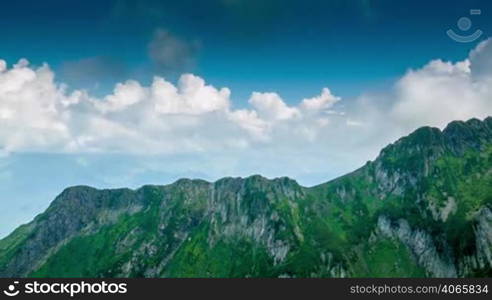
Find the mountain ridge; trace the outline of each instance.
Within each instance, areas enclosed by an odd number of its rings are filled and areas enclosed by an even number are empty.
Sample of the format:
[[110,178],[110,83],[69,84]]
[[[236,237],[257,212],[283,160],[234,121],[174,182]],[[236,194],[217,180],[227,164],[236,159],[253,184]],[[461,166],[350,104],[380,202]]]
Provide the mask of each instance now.
[[445,277],[491,276],[492,266],[492,157],[492,117],[483,120],[453,121],[443,130],[430,127],[422,127],[382,149],[378,157],[351,173],[312,187],[304,187],[288,177],[270,179],[257,175],[246,177],[226,177],[213,182],[197,179],[181,179],[166,185],[145,185],[137,189],[96,189],[86,186],[68,187],[55,199],[47,210],[0,241],[0,276],[78,277],[82,276],[137,277],[359,277],[383,276],[418,277],[424,276]]

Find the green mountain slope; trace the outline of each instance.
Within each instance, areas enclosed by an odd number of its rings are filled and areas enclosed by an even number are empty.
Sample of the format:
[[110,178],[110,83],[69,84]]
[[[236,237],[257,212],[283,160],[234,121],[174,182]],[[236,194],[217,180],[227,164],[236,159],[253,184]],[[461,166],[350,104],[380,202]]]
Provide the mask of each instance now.
[[435,128],[423,127],[383,149],[378,158],[352,173],[318,186],[306,188],[287,178],[268,179],[258,176],[244,178],[225,178],[212,183],[201,180],[181,180],[166,186],[145,186],[139,189],[98,190],[83,186],[68,188],[57,197],[49,208],[30,223],[22,226],[0,242],[0,276],[67,277],[419,277],[492,277],[492,117],[482,121],[474,119],[464,122],[451,122],[443,132]]

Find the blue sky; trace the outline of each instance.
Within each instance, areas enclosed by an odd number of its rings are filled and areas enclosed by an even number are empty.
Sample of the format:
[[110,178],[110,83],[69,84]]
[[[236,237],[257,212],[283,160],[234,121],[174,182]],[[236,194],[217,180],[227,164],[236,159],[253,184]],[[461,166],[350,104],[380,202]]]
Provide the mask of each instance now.
[[[268,177],[289,176],[306,185],[312,185],[332,179],[355,169],[376,156],[382,147],[421,126],[443,127],[451,120],[492,115],[492,29],[490,1],[417,1],[363,0],[341,1],[247,0],[170,1],[51,1],[4,2],[0,11],[0,237],[43,211],[64,187],[82,184],[103,188],[124,187],[136,188],[144,184],[166,184],[184,176],[212,180],[222,177],[261,174]],[[479,29],[484,32],[480,38],[470,43],[457,43],[445,34],[449,28],[465,36]],[[457,29],[457,20],[468,16],[473,24],[466,33]],[[470,9],[481,9],[482,14],[470,16]]]
[[[294,101],[303,96],[317,93],[321,86],[328,85],[342,97],[357,96],[360,90],[379,88],[402,74],[406,69],[423,65],[431,58],[457,60],[465,57],[473,45],[458,45],[442,33],[451,28],[455,28],[458,17],[467,16],[470,8],[481,8],[485,14],[473,17],[474,26],[490,33],[492,26],[486,13],[492,8],[490,1],[392,1],[388,0],[310,1],[273,0],[269,1],[218,0],[204,1],[48,1],[11,2],[3,4],[0,13],[0,35],[2,39],[0,58],[13,62],[24,56],[34,64],[49,63],[55,70],[59,79],[76,88],[94,89],[96,82],[101,84],[94,92],[106,92],[116,82],[131,78],[147,81],[156,73],[172,79],[182,72],[192,72],[205,78],[212,84],[229,87],[234,91],[233,99],[239,103],[246,101],[251,91],[268,90],[279,92],[289,101]],[[186,43],[196,44],[189,54],[194,63],[170,69],[157,67],[148,56],[148,45],[157,28],[164,28]],[[87,66],[89,75],[83,76],[71,70],[87,59],[97,60]]]

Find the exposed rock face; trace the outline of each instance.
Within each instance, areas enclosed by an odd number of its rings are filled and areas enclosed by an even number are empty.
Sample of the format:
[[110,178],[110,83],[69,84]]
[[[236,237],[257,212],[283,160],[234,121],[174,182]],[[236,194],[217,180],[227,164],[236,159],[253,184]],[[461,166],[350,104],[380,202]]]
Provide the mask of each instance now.
[[88,187],[71,187],[62,192],[45,212],[0,241],[0,277],[28,276],[189,277],[327,277],[422,276],[445,277],[492,276],[492,117],[482,121],[453,122],[443,131],[433,128],[422,128],[383,149],[377,159],[352,173],[318,186],[306,188],[287,178],[268,179],[258,176],[243,178],[225,178],[212,183],[201,180],[182,179],[170,185],[158,186],[145,186],[139,189],[99,190]]
[[211,217],[212,233],[209,238],[210,243],[222,236],[247,238],[266,247],[269,253],[273,258],[275,264],[284,261],[290,247],[289,242],[278,237],[278,233],[290,225],[294,226],[294,233],[299,240],[303,238],[297,224],[287,224],[285,220],[281,218],[274,207],[281,202],[286,205],[288,209],[296,209],[296,199],[304,197],[303,189],[294,181],[287,178],[282,178],[271,181],[259,176],[254,176],[244,180],[237,178],[228,178],[220,180],[214,184],[214,203],[211,209]]
[[383,216],[380,216],[378,220],[378,229],[383,236],[396,239],[400,241],[410,249],[414,255],[419,265],[420,265],[433,277],[456,277],[457,273],[449,252],[445,255],[441,256],[438,252],[431,236],[424,231],[419,229],[415,230],[411,229],[407,221],[403,219],[399,219],[396,223],[392,223],[390,220]]
[[[492,268],[492,211],[487,207],[483,207],[478,213],[475,219],[477,224],[475,228],[476,246],[477,250],[475,255],[477,264],[472,267],[476,269],[481,269]],[[463,273],[466,274],[468,270],[464,270]],[[462,264],[465,266],[467,264]]]

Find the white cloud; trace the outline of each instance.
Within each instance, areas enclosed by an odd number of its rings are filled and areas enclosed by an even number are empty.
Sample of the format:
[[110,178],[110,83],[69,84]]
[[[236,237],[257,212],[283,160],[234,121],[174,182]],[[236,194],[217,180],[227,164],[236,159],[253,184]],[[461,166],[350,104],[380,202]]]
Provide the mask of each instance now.
[[122,110],[127,108],[143,100],[147,97],[145,89],[137,82],[133,80],[130,80],[125,83],[118,83],[115,88],[113,94],[106,96],[104,100],[100,102],[96,102],[97,106],[103,111],[110,110]]
[[492,38],[482,42],[471,52],[470,57],[470,62],[471,64],[470,69],[473,76],[474,77],[479,79],[483,79],[488,77],[490,80],[492,69]]
[[334,96],[328,88],[323,88],[321,95],[317,96],[318,97],[309,98],[302,100],[301,107],[302,108],[306,110],[316,111],[330,108],[331,107],[337,102],[341,100],[341,98],[339,97]]
[[397,80],[392,89],[376,94],[363,94],[353,103],[346,106],[345,115],[349,126],[357,125],[362,133],[358,137],[359,141],[364,141],[364,144],[379,144],[380,148],[392,140],[407,134],[421,126],[432,126],[442,128],[454,120],[466,120],[472,118],[482,119],[492,114],[492,68],[486,66],[492,64],[492,38],[479,44],[470,54],[468,58],[457,62],[449,62],[438,59],[433,60],[421,68],[408,70],[402,77]]
[[249,102],[258,112],[260,116],[268,120],[274,121],[281,120],[286,120],[298,117],[301,115],[298,109],[293,107],[289,107],[281,98],[278,94],[274,93],[264,93],[254,92],[250,98]]
[[492,90],[491,86],[492,68],[483,69],[485,61],[492,59],[492,44],[490,40],[480,44],[470,55],[468,59],[454,63],[434,60],[419,70],[412,70],[399,80],[396,86],[396,100],[390,112],[393,121],[404,127],[413,128],[424,125],[442,127],[452,120],[465,120],[473,117],[484,118],[492,114]]
[[262,119],[260,119],[257,112],[253,110],[240,109],[233,111],[229,114],[228,118],[235,123],[245,130],[254,138],[260,140],[267,140],[268,136],[267,132],[269,127],[268,123]]
[[178,83],[178,88],[161,78],[155,78],[152,87],[152,95],[156,103],[156,108],[160,113],[167,114],[201,114],[216,111],[224,111],[228,109],[230,104],[229,98],[231,93],[228,88],[217,89],[204,83],[206,82],[200,77],[189,74],[184,74],[180,79]]
[[7,66],[5,61],[4,60],[0,60],[0,72],[4,72],[6,70]]
[[[53,81],[53,74],[47,66],[43,66],[35,70],[29,68],[26,60],[21,60],[9,70],[4,70],[0,75],[0,114],[1,118],[0,139],[0,147],[7,151],[20,149],[33,150],[43,150],[50,151],[60,146],[68,140],[69,136],[66,117],[62,109],[62,100],[66,98],[64,87],[55,85]],[[6,65],[2,60],[1,65]]]

